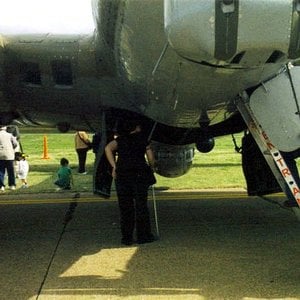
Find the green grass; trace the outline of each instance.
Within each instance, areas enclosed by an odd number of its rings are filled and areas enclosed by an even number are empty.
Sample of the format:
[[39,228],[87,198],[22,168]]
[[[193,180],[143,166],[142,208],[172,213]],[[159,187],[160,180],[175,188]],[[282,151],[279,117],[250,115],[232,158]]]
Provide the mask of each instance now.
[[[46,129],[44,132],[39,129],[39,133],[34,133],[27,131],[21,134],[21,141],[24,152],[28,155],[28,160],[30,167],[28,179],[29,187],[27,190],[19,189],[20,183],[17,178],[17,190],[8,193],[40,193],[53,192],[55,189],[54,182],[61,158],[66,157],[69,161],[73,171],[74,183],[73,191],[83,192],[84,191],[92,191],[94,153],[89,150],[87,160],[87,175],[77,175],[77,156],[74,147],[74,133],[52,133]],[[241,161],[241,155],[235,152],[231,136],[228,136],[216,139],[216,145],[212,152],[204,154],[196,151],[193,165],[189,172],[183,176],[176,178],[167,178],[156,175],[157,179],[156,188],[180,189],[241,188],[245,188],[245,180],[242,172]],[[43,159],[44,153],[43,148],[44,137],[47,138],[48,155],[50,159]],[[239,144],[241,140],[241,135],[237,135],[236,139]]]
[[241,166],[241,155],[233,150],[234,148],[231,137],[223,137],[216,140],[216,144],[214,150],[209,153],[200,153],[196,151],[192,167],[186,175],[176,178],[166,178],[159,176],[157,176],[158,181],[157,186],[165,186],[174,189],[198,189],[221,188],[245,188],[245,182]]
[[[77,156],[74,147],[74,133],[52,133],[48,130],[42,131],[39,129],[38,133],[33,133],[25,129],[26,133],[21,133],[21,142],[24,152],[28,155],[27,159],[29,163],[30,167],[28,178],[29,187],[27,190],[19,189],[20,183],[17,178],[17,189],[12,193],[40,193],[53,192],[55,189],[54,182],[61,158],[66,157],[69,161],[73,171],[74,183],[73,191],[92,191],[94,153],[89,150],[87,160],[87,175],[77,175]],[[244,187],[245,183],[242,172],[241,165],[241,156],[234,151],[231,137],[224,137],[216,140],[216,147],[211,153],[203,154],[196,151],[194,162],[192,167],[186,175],[176,178],[167,178],[157,175],[157,188],[180,189],[197,189],[220,188]],[[44,159],[44,136],[47,140],[47,153],[48,159]]]
[[[27,159],[29,163],[30,167],[28,178],[29,189],[21,192],[35,193],[39,192],[53,192],[56,186],[52,183],[56,180],[56,173],[60,165],[60,159],[63,157],[67,158],[73,171],[74,185],[74,191],[92,191],[92,179],[94,155],[91,150],[88,154],[87,165],[88,175],[77,175],[77,155],[74,146],[74,133],[69,134],[53,133],[40,133],[36,134],[30,133],[24,133],[21,137],[21,142],[24,152],[28,155]],[[47,151],[45,156],[44,145],[44,138],[46,138]]]

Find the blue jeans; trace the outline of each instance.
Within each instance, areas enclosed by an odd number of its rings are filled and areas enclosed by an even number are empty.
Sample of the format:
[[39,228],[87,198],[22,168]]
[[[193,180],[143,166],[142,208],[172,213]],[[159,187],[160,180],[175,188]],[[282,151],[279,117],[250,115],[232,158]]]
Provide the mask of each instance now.
[[16,184],[15,179],[14,164],[14,160],[0,160],[0,187],[5,186],[4,181],[5,174],[5,170],[7,171],[8,179],[8,185],[11,186],[15,186]]

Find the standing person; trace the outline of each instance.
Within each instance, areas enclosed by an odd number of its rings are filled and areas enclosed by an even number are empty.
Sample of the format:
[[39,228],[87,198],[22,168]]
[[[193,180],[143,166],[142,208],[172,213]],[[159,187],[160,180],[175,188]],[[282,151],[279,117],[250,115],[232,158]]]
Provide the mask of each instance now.
[[69,166],[69,162],[66,158],[62,158],[60,161],[60,167],[57,173],[58,179],[53,183],[58,186],[57,190],[69,190],[71,189],[71,185],[73,185],[73,180],[71,168]]
[[18,168],[19,160],[17,160],[17,154],[23,152],[20,140],[20,133],[18,127],[19,126],[13,125],[8,125],[6,130],[7,132],[12,134],[16,139],[17,143],[17,145],[14,149],[15,155],[15,159],[14,163],[15,175],[17,179],[18,177],[17,170]]
[[[139,123],[135,120],[127,120],[126,127],[124,133],[119,136],[108,144],[105,149],[106,156],[112,168],[112,176],[115,180],[119,206],[120,210],[120,218],[122,238],[121,243],[127,245],[133,244],[133,235],[134,229],[136,226],[137,243],[141,244],[155,241],[151,232],[151,228],[149,212],[147,204],[148,189],[150,184],[145,177],[145,174],[149,168],[145,158],[145,154],[150,165],[154,166],[154,156],[146,137],[142,133]],[[114,158],[117,151],[117,162]]]
[[97,152],[98,152],[101,141],[102,134],[99,132],[95,132],[97,133],[94,133],[92,137],[92,141],[91,145],[93,152],[95,155],[96,156],[97,156]]
[[15,137],[11,134],[6,131],[7,127],[5,126],[0,125],[0,187],[1,191],[5,191],[4,176],[5,178],[5,171],[7,171],[8,179],[8,184],[10,188],[10,189],[14,190],[16,185],[15,180],[14,162],[15,158],[15,153],[14,149],[18,146],[17,141]]
[[14,149],[15,153],[19,152],[23,152],[21,145],[20,138],[20,133],[18,127],[19,126],[13,125],[8,125],[6,131],[10,133],[15,137],[17,142],[17,146]]
[[83,175],[87,174],[86,169],[86,163],[87,153],[91,148],[91,142],[88,135],[85,131],[77,131],[75,135],[75,147],[78,157],[78,173]]
[[[299,188],[300,188],[300,180],[299,171],[297,165],[296,159],[300,157],[300,148],[290,152],[286,152],[280,151],[282,156],[294,179]],[[295,199],[294,201],[294,196],[288,187],[287,190],[289,195],[289,199],[284,202],[284,206],[289,207],[299,207]]]
[[16,173],[18,178],[21,180],[22,184],[22,188],[28,188],[27,178],[29,170],[29,165],[27,160],[25,154],[20,152],[16,152],[15,155],[16,159],[18,162],[16,169]]

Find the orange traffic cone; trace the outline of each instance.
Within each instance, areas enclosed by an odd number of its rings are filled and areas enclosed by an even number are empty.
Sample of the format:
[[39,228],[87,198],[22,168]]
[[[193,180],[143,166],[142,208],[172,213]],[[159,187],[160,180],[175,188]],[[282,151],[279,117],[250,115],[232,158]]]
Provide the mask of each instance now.
[[42,159],[49,159],[50,157],[48,155],[48,147],[47,136],[44,136],[43,141],[43,155]]

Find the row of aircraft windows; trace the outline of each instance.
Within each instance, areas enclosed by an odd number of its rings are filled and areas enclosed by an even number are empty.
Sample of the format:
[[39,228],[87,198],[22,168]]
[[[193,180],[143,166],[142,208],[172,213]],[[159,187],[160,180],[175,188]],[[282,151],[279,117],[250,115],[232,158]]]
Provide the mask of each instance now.
[[[52,60],[51,65],[53,80],[56,85],[70,86],[73,85],[73,78],[71,62],[68,60]],[[23,62],[20,67],[20,72],[21,82],[26,83],[24,84],[42,85],[41,73],[40,68],[38,63],[28,62]]]

